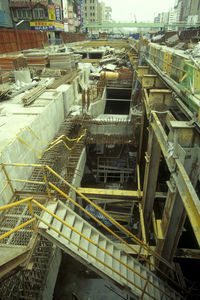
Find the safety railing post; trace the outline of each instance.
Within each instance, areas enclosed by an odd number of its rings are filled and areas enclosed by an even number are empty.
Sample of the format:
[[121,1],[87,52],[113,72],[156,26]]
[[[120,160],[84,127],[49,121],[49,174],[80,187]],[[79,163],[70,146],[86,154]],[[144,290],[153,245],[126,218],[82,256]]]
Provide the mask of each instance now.
[[[29,210],[32,217],[34,217],[34,214],[32,205],[31,201],[32,199],[28,201]],[[35,221],[33,221],[33,227],[35,232],[37,232],[37,226]]]
[[3,167],[2,165],[2,169],[6,177],[8,183],[13,194],[13,196],[15,192],[9,177],[7,172],[4,165]]
[[51,195],[48,183],[47,176],[47,171],[45,167],[42,168],[43,172],[44,182],[45,182],[47,194],[48,194],[48,198],[50,199]]

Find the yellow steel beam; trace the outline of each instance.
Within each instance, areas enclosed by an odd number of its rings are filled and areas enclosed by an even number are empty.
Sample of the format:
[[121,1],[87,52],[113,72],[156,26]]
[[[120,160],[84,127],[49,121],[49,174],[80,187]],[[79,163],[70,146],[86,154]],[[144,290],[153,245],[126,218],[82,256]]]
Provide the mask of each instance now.
[[99,63],[101,59],[82,59],[82,62],[87,63]]
[[137,191],[125,190],[121,190],[103,189],[85,188],[78,188],[77,191],[84,194],[91,194],[109,196],[113,196],[132,197],[137,198],[142,197],[143,193],[142,191]]

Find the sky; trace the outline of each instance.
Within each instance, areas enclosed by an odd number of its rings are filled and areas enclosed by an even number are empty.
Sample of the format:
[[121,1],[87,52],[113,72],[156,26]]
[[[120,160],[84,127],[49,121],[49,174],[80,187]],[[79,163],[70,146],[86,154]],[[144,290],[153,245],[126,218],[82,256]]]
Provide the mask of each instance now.
[[103,1],[106,5],[107,6],[111,6],[112,8],[112,16],[113,20],[120,21],[135,21],[135,15],[136,17],[137,22],[144,21],[153,21],[154,17],[157,16],[158,13],[168,11],[169,9],[170,8],[174,6],[175,0],[122,0],[103,0]]

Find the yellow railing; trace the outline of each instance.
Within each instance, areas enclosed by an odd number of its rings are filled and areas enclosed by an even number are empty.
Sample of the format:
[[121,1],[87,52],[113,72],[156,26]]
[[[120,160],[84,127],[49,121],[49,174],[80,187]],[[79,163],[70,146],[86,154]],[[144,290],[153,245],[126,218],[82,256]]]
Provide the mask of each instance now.
[[[87,130],[85,128],[81,136],[72,139],[67,136],[63,135],[60,136],[52,142],[51,143],[47,143],[41,140],[36,134],[30,127],[24,126],[26,127],[21,128],[19,132],[1,149],[0,150],[0,157],[2,153],[7,147],[9,145],[15,140],[17,140],[21,143],[26,147],[32,150],[33,152],[38,153],[38,158],[41,158],[42,155],[50,150],[60,143],[64,145],[66,149],[67,149],[70,151],[74,149],[74,148],[86,134]],[[48,147],[44,150],[40,150],[32,148],[28,143],[21,138],[19,137],[22,133],[24,130],[29,131],[33,138],[34,138],[40,143],[47,146]],[[75,142],[73,146],[71,147],[69,147],[66,143],[66,141],[71,142]]]
[[[161,273],[169,280],[173,282],[173,284],[177,285],[167,274],[160,270],[158,266],[154,264],[147,258],[146,253],[153,256],[172,270],[174,270],[172,266],[156,252],[152,250],[149,246],[139,239],[114,219],[98,206],[91,201],[91,200],[81,193],[52,169],[49,166],[36,164],[30,164],[9,163],[5,164],[2,164],[2,167],[5,171],[5,167],[35,167],[43,169],[43,174],[44,182],[38,181],[20,179],[16,179],[12,178],[12,179],[7,178],[12,189],[14,190],[12,186],[12,182],[29,183],[34,184],[45,185],[46,190],[49,198],[51,197],[50,188],[57,192],[85,213],[96,222],[99,224],[115,237],[122,243],[126,245],[130,249],[139,257],[143,259],[148,265],[156,269]],[[99,220],[66,194],[53,183],[48,180],[47,176],[47,172],[51,173],[56,177],[66,186],[74,191],[78,195],[102,214],[114,224],[122,230],[132,238],[140,247],[139,253],[133,246],[129,244],[125,241],[118,235],[105,225]],[[145,255],[141,254],[141,249],[145,250],[144,251]]]
[[[31,219],[17,227],[0,236],[0,240],[1,240],[30,224],[33,223],[33,227],[34,231],[38,232],[37,220],[43,223],[54,231],[59,235],[78,248],[94,259],[105,267],[113,272],[128,282],[136,288],[141,291],[141,299],[143,299],[144,295],[148,295],[151,299],[158,300],[153,296],[146,290],[148,285],[150,286],[150,289],[154,288],[161,292],[162,294],[166,295],[170,299],[175,300],[177,299],[170,295],[164,290],[157,285],[152,282],[149,278],[147,278],[141,274],[124,262],[107,250],[99,245],[72,226],[66,222],[50,211],[44,206],[37,201],[32,198],[34,197],[29,197],[22,200],[0,207],[0,211],[4,211],[14,207],[18,206],[23,203],[28,203],[29,210],[31,215]],[[132,281],[97,257],[65,235],[60,231],[36,214],[34,214],[32,203],[33,203],[37,206],[43,211],[49,214],[60,222],[65,226],[66,226],[78,234],[83,238],[96,247],[111,257],[131,271],[145,281],[144,287],[143,289],[134,282]]]
[[0,236],[0,241],[9,236],[13,233],[14,233],[19,230],[25,227],[31,223],[33,223],[33,227],[35,231],[37,230],[36,223],[35,224],[36,218],[33,214],[33,208],[32,210],[31,200],[33,200],[33,197],[29,197],[22,200],[3,206],[0,206],[0,211],[4,211],[16,206],[18,206],[23,203],[28,202],[30,213],[32,217],[33,218],[29,220],[12,229],[4,234]]

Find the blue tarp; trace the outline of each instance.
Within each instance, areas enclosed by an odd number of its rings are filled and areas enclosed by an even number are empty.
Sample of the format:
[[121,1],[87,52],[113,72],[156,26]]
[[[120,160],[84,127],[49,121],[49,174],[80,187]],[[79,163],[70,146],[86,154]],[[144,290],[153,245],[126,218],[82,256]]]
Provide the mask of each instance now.
[[[112,224],[103,214],[93,207],[93,205],[89,204],[88,204],[85,209],[92,215],[100,221],[105,225],[108,227],[111,227],[112,225]],[[90,216],[85,213],[84,214],[84,218],[87,220],[91,220]]]

